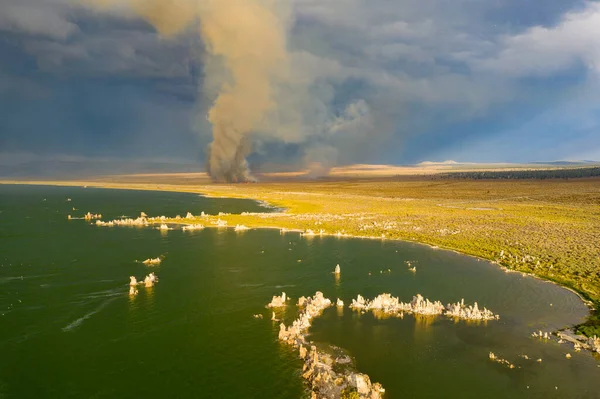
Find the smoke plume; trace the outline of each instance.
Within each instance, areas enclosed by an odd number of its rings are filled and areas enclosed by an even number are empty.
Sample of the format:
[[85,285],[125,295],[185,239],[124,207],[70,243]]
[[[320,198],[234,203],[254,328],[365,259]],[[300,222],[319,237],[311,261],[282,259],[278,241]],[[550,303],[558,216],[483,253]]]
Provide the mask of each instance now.
[[231,76],[223,85],[208,117],[213,126],[213,138],[209,152],[209,171],[215,180],[238,181],[248,180],[249,173],[245,159],[251,150],[251,143],[247,136],[263,124],[268,113],[274,106],[273,93],[277,82],[285,77],[287,58],[285,28],[272,3],[264,0],[215,0],[204,2],[200,14],[201,31],[209,53],[222,59]]
[[208,114],[208,119],[212,125],[213,140],[209,146],[207,166],[212,178],[218,181],[240,182],[251,179],[246,160],[252,149],[250,135],[265,125],[267,116],[274,107],[274,94],[277,84],[285,79],[288,62],[285,19],[275,0],[83,0],[94,5],[105,6],[125,5],[154,26],[160,34],[167,37],[177,34],[195,21],[199,21],[199,31],[205,44],[207,54],[221,64],[227,72],[225,79],[220,71],[217,76],[211,76],[212,67],[205,69],[205,84],[214,85],[214,80],[220,80],[218,94]]

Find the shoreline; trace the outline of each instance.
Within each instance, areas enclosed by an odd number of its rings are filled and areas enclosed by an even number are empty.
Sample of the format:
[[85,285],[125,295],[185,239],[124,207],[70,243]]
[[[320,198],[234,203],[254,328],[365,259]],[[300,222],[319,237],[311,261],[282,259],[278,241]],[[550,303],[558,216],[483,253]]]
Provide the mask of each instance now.
[[[308,235],[305,234],[305,230],[297,229],[291,229],[275,226],[247,226],[248,228],[244,231],[261,229],[278,230],[283,234],[290,233],[297,233],[310,239],[320,237],[331,237],[341,239],[347,238],[352,239],[359,239],[387,241],[392,241],[405,243],[428,247],[433,250],[439,250],[452,252],[458,255],[471,257],[478,260],[487,262],[497,268],[506,273],[517,273],[525,277],[533,278],[542,282],[552,284],[569,291],[576,295],[581,301],[591,312],[595,311],[594,302],[588,299],[582,294],[569,286],[563,285],[555,281],[538,276],[534,274],[519,271],[506,268],[495,261],[478,256],[462,252],[456,249],[415,241],[405,240],[397,238],[385,238],[374,236],[360,236],[347,234],[341,235],[328,233]],[[189,224],[175,219],[167,218],[166,223],[181,226],[185,226]],[[222,229],[235,229],[236,226],[225,226],[207,225],[203,228]],[[160,225],[161,222],[151,221],[148,225]],[[219,197],[210,197],[214,199]],[[232,198],[230,197],[221,197],[224,198]]]
[[[225,199],[225,198],[250,200],[267,205],[264,209],[273,209],[289,215],[295,215],[292,213],[288,213],[289,209],[266,199],[258,199],[247,196],[235,195],[235,193],[223,193],[223,195],[206,194],[201,191],[207,185],[192,186],[186,187],[174,184],[146,183],[115,183],[92,181],[30,181],[0,180],[0,185],[52,186],[57,187],[69,187],[145,191],[182,193],[199,195],[206,198]],[[467,256],[490,263],[507,273],[519,273],[546,282],[554,284],[575,294],[589,310],[587,320],[594,316],[599,311],[597,303],[590,298],[587,294],[565,284],[534,274],[508,268],[500,264],[497,260],[465,252],[458,249],[442,245],[417,240],[383,236],[363,236],[352,234],[320,233],[305,235],[310,238],[326,236],[330,237],[396,241],[426,246],[432,249],[439,249],[453,252],[462,256]],[[293,229],[275,226],[248,225],[248,229],[277,229],[281,231],[298,233],[302,235],[310,229]],[[161,223],[167,223],[179,225],[185,225],[189,223],[173,218],[167,218]],[[555,332],[567,330],[575,332],[578,326],[584,325],[587,321],[581,323]],[[205,228],[235,228],[235,225],[227,226],[206,225]],[[149,224],[159,224],[162,222],[158,221]],[[241,216],[241,214],[231,214],[231,216]],[[208,215],[217,217],[219,215]]]

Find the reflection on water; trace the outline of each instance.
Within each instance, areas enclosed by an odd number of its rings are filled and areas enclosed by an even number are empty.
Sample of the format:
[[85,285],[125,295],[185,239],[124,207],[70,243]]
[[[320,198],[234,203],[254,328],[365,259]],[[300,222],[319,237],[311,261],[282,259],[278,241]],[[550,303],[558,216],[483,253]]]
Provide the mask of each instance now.
[[144,286],[143,289],[145,296],[145,301],[148,307],[151,308],[153,307],[155,298],[154,297],[155,292],[154,294],[155,287],[153,286]]
[[417,335],[426,334],[427,332],[439,316],[426,315],[414,314],[413,316],[415,319],[415,331]]
[[404,317],[404,313],[395,314],[393,315],[391,314],[378,309],[374,309],[370,311],[376,319],[380,320],[384,320],[392,318],[398,318],[403,319]]

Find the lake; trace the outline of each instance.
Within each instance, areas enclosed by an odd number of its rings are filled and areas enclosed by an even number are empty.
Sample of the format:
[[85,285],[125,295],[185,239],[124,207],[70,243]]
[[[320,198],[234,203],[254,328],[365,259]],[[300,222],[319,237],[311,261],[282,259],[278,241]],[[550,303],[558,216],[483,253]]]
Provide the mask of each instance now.
[[[309,338],[317,343],[342,347],[354,358],[357,369],[386,387],[385,398],[600,398],[600,364],[590,353],[575,353],[571,346],[534,339],[530,334],[537,329],[549,331],[582,321],[588,311],[577,295],[556,285],[514,273],[505,273],[489,262],[412,243],[327,237],[309,237],[265,229],[234,233],[233,229],[175,230],[164,232],[150,228],[122,227],[98,227],[85,220],[68,220],[66,215],[81,216],[88,212],[103,214],[103,221],[144,212],[151,216],[230,212],[269,212],[255,201],[207,198],[193,194],[37,186],[0,186],[0,397],[15,398],[295,398],[307,397],[297,352],[277,341],[278,324],[271,321],[265,305],[283,290],[294,299],[321,291],[334,302],[338,297],[348,304],[359,294],[371,298],[386,291],[406,302],[418,293],[432,300],[476,302],[501,315],[500,320],[483,323],[456,322],[445,317],[428,318],[406,315],[402,318],[378,319],[371,314],[329,308],[313,324]],[[128,296],[129,275],[141,279],[152,270],[160,279],[154,288],[139,287],[138,296]],[[488,359],[490,350],[518,366],[511,370]],[[278,314],[287,323],[298,316],[295,305]],[[138,261],[165,255],[160,266],[148,267]],[[341,278],[336,279],[332,273],[337,263],[341,265]],[[409,272],[406,260],[416,267],[416,273]],[[261,312],[263,320],[252,317]]]

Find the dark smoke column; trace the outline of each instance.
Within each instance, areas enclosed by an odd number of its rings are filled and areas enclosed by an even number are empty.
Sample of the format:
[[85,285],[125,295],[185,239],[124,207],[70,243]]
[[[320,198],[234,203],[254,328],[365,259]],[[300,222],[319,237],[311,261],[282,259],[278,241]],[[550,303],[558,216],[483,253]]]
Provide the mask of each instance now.
[[[240,144],[234,152],[229,152],[233,147],[225,145],[220,148],[216,156],[212,156],[213,147],[219,144],[216,139],[217,136],[221,141],[225,135],[215,135],[215,140],[209,145],[207,165],[207,170],[215,182],[230,182],[237,183],[242,182],[255,181],[251,174],[245,157],[251,153],[251,146],[250,141],[247,137],[243,138]],[[226,157],[222,157],[223,153]]]

